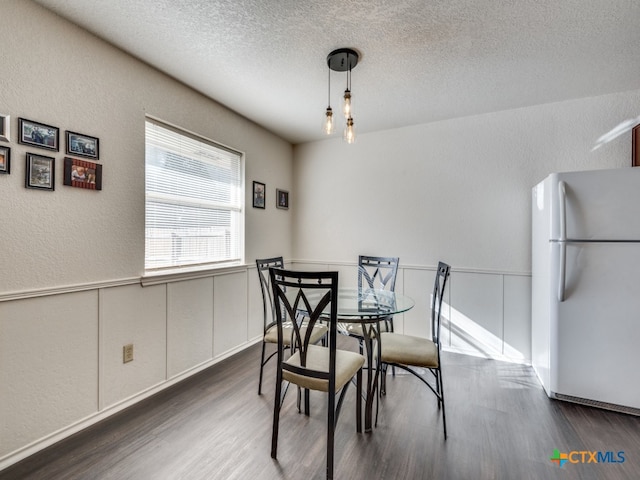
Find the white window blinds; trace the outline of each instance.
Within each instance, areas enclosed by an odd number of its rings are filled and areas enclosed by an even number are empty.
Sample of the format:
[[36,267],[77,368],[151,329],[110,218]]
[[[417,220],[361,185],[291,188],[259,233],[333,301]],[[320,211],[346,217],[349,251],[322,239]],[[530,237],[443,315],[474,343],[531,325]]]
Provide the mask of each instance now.
[[242,154],[187,134],[147,119],[146,126],[146,163],[145,178],[146,182],[145,269],[150,270],[224,263],[229,264],[242,262],[243,236],[243,203]]

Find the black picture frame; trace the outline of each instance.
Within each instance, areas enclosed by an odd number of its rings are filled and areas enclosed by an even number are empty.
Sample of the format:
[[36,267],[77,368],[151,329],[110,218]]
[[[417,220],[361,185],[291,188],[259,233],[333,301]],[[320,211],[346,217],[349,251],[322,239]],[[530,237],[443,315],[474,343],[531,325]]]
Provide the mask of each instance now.
[[32,153],[26,153],[25,187],[29,188],[54,191],[55,187],[55,158]]
[[289,192],[281,189],[276,189],[276,207],[280,209],[288,209],[289,207]]
[[70,155],[79,156],[96,160],[99,159],[99,138],[66,130],[66,153]]
[[265,200],[266,194],[266,186],[264,183],[253,181],[253,207],[256,208],[265,209],[266,204]]
[[66,157],[64,159],[64,168],[63,185],[92,190],[102,190],[102,165],[85,160]]
[[10,174],[11,156],[11,148],[4,146],[0,146],[0,174]]
[[4,173],[8,174],[11,173],[11,149],[8,147],[0,146],[0,174]]
[[19,118],[19,134],[18,143],[28,145],[50,150],[59,151],[59,128],[42,123],[29,120],[23,118]]
[[10,142],[10,116],[6,115],[0,114],[0,141]]

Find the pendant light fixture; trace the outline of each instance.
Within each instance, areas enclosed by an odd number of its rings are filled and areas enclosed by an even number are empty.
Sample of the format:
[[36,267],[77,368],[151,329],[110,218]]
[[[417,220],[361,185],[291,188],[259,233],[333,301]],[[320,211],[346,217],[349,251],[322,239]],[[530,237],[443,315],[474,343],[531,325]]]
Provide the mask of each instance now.
[[328,135],[334,132],[335,119],[330,104],[330,82],[331,70],[341,72],[347,72],[347,83],[343,98],[343,112],[346,122],[343,137],[347,143],[354,143],[355,139],[355,134],[353,116],[351,86],[351,71],[357,64],[359,59],[359,55],[355,50],[348,48],[341,48],[331,52],[327,58],[327,64],[329,68],[329,103],[325,113],[323,128],[324,133]]
[[334,122],[332,109],[330,105],[330,79],[331,71],[329,68],[328,91],[328,106],[326,110],[325,117],[323,123],[323,132],[328,135],[334,134]]

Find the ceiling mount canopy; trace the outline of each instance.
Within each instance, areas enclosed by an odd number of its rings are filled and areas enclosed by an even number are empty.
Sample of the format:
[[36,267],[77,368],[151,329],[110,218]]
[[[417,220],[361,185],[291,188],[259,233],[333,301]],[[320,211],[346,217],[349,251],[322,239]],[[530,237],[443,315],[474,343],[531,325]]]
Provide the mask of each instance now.
[[331,70],[341,72],[347,71],[353,69],[357,65],[359,58],[359,54],[355,50],[348,48],[342,48],[332,51],[327,57],[327,64]]
[[356,50],[349,48],[341,48],[333,51],[327,56],[327,64],[329,68],[329,86],[328,88],[329,104],[325,112],[323,123],[323,130],[325,134],[329,135],[334,132],[334,123],[333,112],[330,103],[330,83],[331,71],[342,72],[347,72],[347,85],[344,94],[343,112],[346,123],[344,133],[344,140],[352,144],[355,140],[355,132],[352,112],[351,95],[351,71],[357,64],[360,56]]

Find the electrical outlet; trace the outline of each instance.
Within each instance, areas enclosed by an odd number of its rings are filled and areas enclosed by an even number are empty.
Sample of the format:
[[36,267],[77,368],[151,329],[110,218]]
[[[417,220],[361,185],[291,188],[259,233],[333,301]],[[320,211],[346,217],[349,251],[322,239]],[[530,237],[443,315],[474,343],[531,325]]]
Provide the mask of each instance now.
[[133,361],[133,344],[128,344],[123,346],[123,363],[127,363]]

